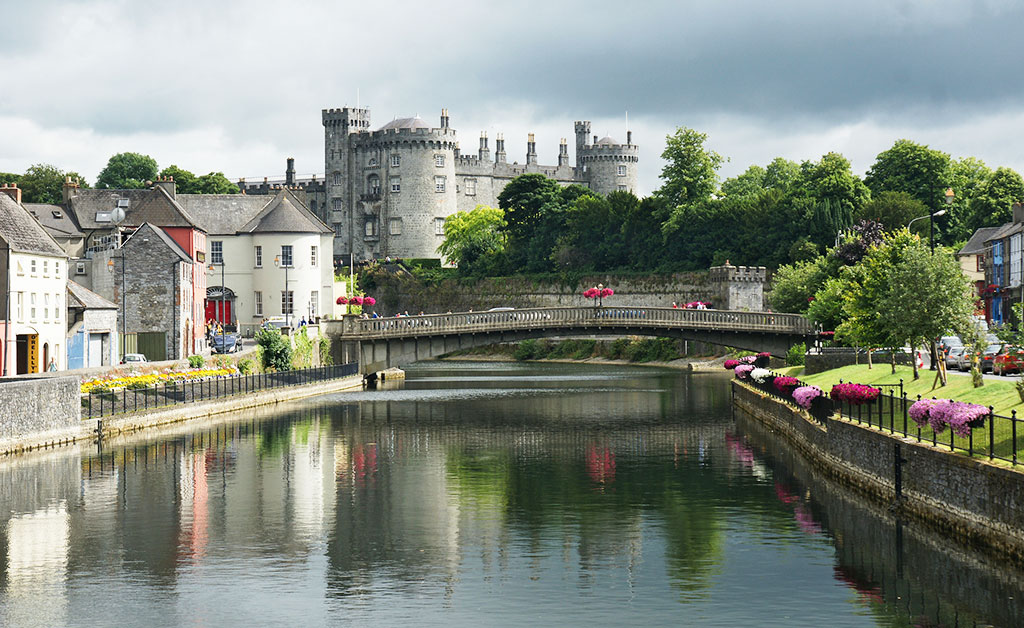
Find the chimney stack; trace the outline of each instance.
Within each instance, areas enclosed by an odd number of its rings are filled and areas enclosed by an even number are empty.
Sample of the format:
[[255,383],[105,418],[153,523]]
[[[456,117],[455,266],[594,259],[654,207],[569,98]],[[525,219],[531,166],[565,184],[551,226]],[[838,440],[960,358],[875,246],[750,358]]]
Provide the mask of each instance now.
[[537,164],[537,158],[535,142],[535,137],[533,133],[529,133],[528,137],[526,161],[527,165],[533,164]]
[[72,180],[71,176],[66,176],[62,188],[62,201],[65,206],[69,206],[71,200],[78,195],[79,187],[77,180]]
[[286,179],[286,185],[290,186],[294,184],[295,179],[294,158],[287,158]]
[[6,184],[7,183],[0,185],[0,193],[8,194],[16,203],[20,205],[22,200],[22,190],[18,187],[16,183]]

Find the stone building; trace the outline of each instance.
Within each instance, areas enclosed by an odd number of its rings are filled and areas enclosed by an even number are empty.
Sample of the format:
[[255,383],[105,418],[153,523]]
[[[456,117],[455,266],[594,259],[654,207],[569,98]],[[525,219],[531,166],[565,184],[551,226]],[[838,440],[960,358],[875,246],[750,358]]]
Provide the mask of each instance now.
[[117,328],[118,314],[117,305],[72,281],[67,281],[67,326],[68,368],[73,369],[113,365],[118,363],[119,359]]

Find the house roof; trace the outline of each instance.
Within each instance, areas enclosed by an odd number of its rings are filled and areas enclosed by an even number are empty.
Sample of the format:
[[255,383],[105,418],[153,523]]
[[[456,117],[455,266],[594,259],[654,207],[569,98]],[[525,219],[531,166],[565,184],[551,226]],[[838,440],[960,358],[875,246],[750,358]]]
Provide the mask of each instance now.
[[87,309],[117,309],[117,305],[69,279],[67,283],[68,296],[67,305],[71,307]]
[[141,241],[143,241],[148,234],[154,234],[160,242],[161,241],[184,262],[192,264],[193,260],[186,251],[161,228],[148,223],[144,223],[123,243],[122,247],[134,246],[137,242],[142,247]]
[[254,233],[294,232],[333,233],[332,229],[306,208],[304,204],[293,194],[286,189],[278,192],[262,211],[242,227],[240,231]]
[[977,230],[966,243],[957,253],[957,255],[964,255],[979,254],[984,252],[988,248],[985,243],[997,232],[1002,228],[1000,227],[982,227]]
[[30,211],[6,194],[0,194],[0,237],[8,243],[12,251],[16,252],[66,258],[67,256],[61,247],[43,227]]
[[283,189],[276,192],[273,196],[221,195],[178,195],[178,200],[209,235],[232,235],[240,233],[296,232],[333,233],[333,230],[312,213],[305,206],[290,190]]
[[63,237],[84,237],[84,233],[78,225],[73,214],[62,207],[57,205],[45,204],[25,203],[24,206],[54,238]]
[[185,209],[160,186],[149,189],[117,190],[104,190],[86,189],[80,190],[70,201],[70,208],[83,230],[110,229],[114,226],[109,217],[109,213],[120,205],[127,215],[121,225],[129,227],[137,227],[147,222],[162,227],[198,227]]
[[987,237],[985,241],[990,241],[1002,239],[1014,233],[1021,231],[1022,225],[1019,223],[1014,223],[1006,223],[999,227],[994,227],[995,231]]

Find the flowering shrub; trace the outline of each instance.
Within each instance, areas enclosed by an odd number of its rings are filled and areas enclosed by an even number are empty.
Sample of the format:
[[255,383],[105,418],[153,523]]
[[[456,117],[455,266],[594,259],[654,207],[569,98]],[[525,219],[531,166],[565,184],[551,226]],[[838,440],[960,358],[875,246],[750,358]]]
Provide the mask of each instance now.
[[755,361],[757,356],[753,355],[746,356],[742,356],[736,360],[741,364],[753,364]]
[[724,368],[730,370],[742,363],[738,360],[734,359],[729,359],[724,361]]
[[756,356],[756,358],[770,358],[771,354],[767,352],[759,352]]
[[609,288],[605,288],[599,289],[595,287],[585,290],[582,294],[585,298],[594,299],[608,297],[614,295],[614,291]]
[[908,411],[908,415],[921,428],[927,423],[935,433],[941,433],[948,425],[957,436],[967,437],[973,427],[981,427],[985,418],[989,413],[989,409],[981,405],[954,401],[946,399],[921,399],[913,404]]
[[799,381],[797,378],[789,376],[781,376],[775,378],[773,385],[778,391],[784,395],[789,395],[794,388],[799,385]]
[[769,377],[772,377],[772,373],[768,369],[760,368],[753,368],[750,374],[751,378],[758,383],[762,384],[766,382]]
[[95,379],[84,382],[80,385],[80,391],[84,394],[91,392],[104,392],[116,388],[126,388],[131,387],[137,389],[151,386],[161,383],[182,381],[186,382],[234,375],[238,372],[233,368],[207,368],[176,372],[162,372],[116,377],[105,379]]
[[799,406],[806,409],[810,409],[813,400],[819,397],[823,394],[822,390],[816,386],[803,386],[796,388],[793,392],[794,399]]
[[880,389],[861,384],[843,383],[834,385],[830,394],[833,400],[845,402],[851,405],[859,405],[869,403],[875,401],[880,393]]
[[734,370],[735,374],[738,379],[747,379],[754,367],[749,364],[741,364],[736,366]]

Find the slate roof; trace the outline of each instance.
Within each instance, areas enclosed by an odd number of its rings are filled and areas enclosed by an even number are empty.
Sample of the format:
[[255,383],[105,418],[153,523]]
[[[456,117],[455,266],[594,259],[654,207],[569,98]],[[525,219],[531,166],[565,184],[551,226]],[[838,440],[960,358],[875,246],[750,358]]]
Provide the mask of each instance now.
[[112,222],[97,222],[96,217],[99,212],[109,212],[116,208],[119,200],[128,200],[128,205],[125,209],[126,217],[121,226],[136,227],[148,222],[161,227],[192,227],[196,226],[191,216],[160,186],[150,189],[124,190],[107,190],[81,189],[70,201],[70,209],[74,214],[82,230],[105,230],[114,228]]
[[24,207],[30,211],[50,234],[55,237],[84,237],[84,233],[78,225],[72,213],[57,205],[44,204],[24,203]]
[[381,127],[379,130],[382,131],[392,129],[428,129],[432,127],[418,116],[415,117],[395,119]]
[[1014,223],[1006,223],[999,227],[994,227],[994,232],[988,235],[985,241],[989,241],[1002,239],[1014,233],[1020,232],[1022,227],[1021,223]]
[[145,246],[140,241],[152,233],[161,241],[184,262],[192,264],[194,261],[182,247],[175,241],[161,228],[148,223],[144,223],[123,243],[122,247],[127,247],[134,244],[134,240],[140,240],[139,246]]
[[985,244],[996,232],[1000,231],[1001,227],[984,227],[978,229],[961,249],[957,253],[957,255],[967,255],[983,253],[987,248]]
[[117,305],[69,279],[67,283],[68,296],[67,303],[68,307],[87,309],[117,309]]
[[233,235],[239,233],[269,233],[273,232],[304,233],[333,233],[332,229],[306,208],[304,204],[289,190],[281,189],[273,196],[219,195],[178,195],[178,201],[196,221],[199,226],[210,235]]
[[13,252],[35,254],[56,257],[67,258],[65,252],[29,211],[6,194],[0,194],[0,235],[9,245]]

